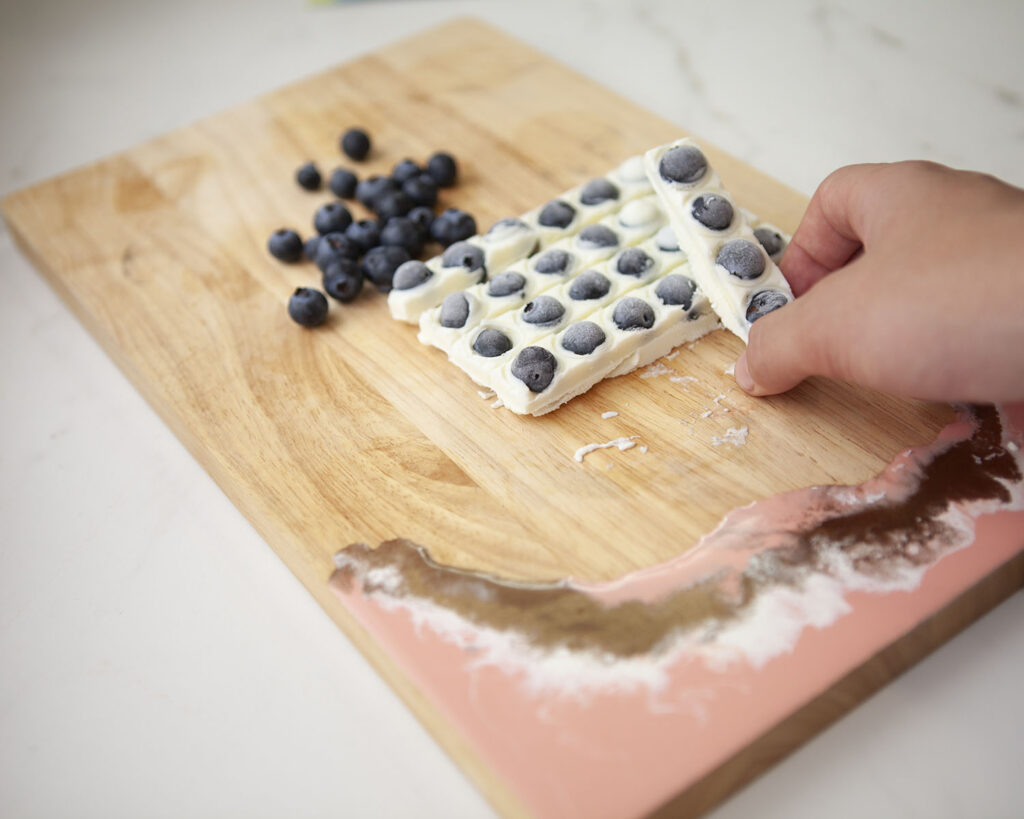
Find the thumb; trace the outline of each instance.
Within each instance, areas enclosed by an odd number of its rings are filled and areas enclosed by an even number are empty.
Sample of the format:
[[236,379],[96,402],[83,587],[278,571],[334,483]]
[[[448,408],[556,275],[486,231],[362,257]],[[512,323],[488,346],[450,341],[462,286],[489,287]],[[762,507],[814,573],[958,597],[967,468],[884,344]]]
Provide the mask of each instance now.
[[809,376],[816,375],[863,382],[855,371],[866,333],[862,303],[864,299],[864,279],[858,272],[862,259],[821,279],[806,293],[789,304],[758,319],[751,328],[747,349],[735,363],[735,377],[739,386],[749,394],[760,396],[782,393],[794,387]]

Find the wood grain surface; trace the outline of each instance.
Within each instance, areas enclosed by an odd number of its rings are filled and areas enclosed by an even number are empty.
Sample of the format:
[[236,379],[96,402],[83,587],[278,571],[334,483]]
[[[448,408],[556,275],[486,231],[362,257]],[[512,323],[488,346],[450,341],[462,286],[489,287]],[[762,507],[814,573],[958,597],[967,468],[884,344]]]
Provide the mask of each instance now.
[[[313,158],[326,170],[345,162],[336,139],[349,125],[360,124],[373,134],[375,150],[359,173],[384,172],[406,155],[421,160],[440,147],[461,160],[462,182],[442,199],[471,211],[483,229],[498,217],[514,215],[683,131],[479,22],[461,19],[6,198],[2,210],[16,239],[61,296],[261,534],[492,800],[506,813],[520,812],[515,799],[351,619],[326,587],[333,553],[351,542],[406,538],[426,546],[438,561],[519,578],[609,578],[668,559],[691,546],[730,509],[784,490],[820,483],[858,483],[876,472],[905,446],[927,442],[952,415],[947,407],[895,399],[837,383],[810,381],[786,396],[754,400],[741,393],[725,370],[741,351],[740,341],[720,330],[666,363],[677,373],[699,379],[685,384],[635,373],[603,383],[557,412],[539,419],[494,409],[440,352],[417,343],[415,328],[392,321],[380,294],[365,295],[350,307],[333,304],[329,323],[313,332],[300,329],[286,316],[286,300],[296,285],[320,285],[313,265],[281,265],[265,251],[266,236],[284,224],[309,234],[312,212],[330,196],[301,191],[292,180],[295,167]],[[792,231],[805,207],[805,198],[706,144],[708,156],[741,204]],[[571,458],[578,446],[633,434],[649,450],[597,451],[580,464]],[[750,429],[746,446],[713,446],[711,438],[741,425]]]

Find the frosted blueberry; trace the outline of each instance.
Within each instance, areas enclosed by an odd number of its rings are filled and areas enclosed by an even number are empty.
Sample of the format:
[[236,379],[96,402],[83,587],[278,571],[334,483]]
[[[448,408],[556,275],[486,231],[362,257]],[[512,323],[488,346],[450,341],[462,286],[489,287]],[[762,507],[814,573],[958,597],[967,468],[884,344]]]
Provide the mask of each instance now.
[[621,253],[616,262],[616,269],[620,274],[629,276],[640,277],[654,266],[654,259],[640,248],[628,248]]
[[754,230],[755,236],[766,252],[773,260],[777,261],[785,247],[785,241],[780,233],[770,228],[764,227],[760,227]]
[[619,238],[617,234],[605,225],[596,224],[585,227],[580,233],[578,239],[579,243],[585,247],[592,248],[601,248],[614,247],[619,244]]
[[571,255],[567,251],[560,249],[551,249],[540,255],[535,264],[535,270],[539,273],[547,275],[558,274],[562,274],[566,272],[569,266],[571,259]]
[[551,352],[543,348],[535,346],[527,346],[519,353],[513,363],[511,369],[512,375],[524,383],[531,392],[537,393],[541,392],[549,386],[554,377],[557,366],[557,361]]
[[659,230],[655,237],[655,241],[658,248],[664,252],[678,252],[680,248],[676,237],[670,226],[666,225]]
[[716,264],[721,265],[732,275],[743,280],[755,279],[765,271],[765,260],[763,250],[759,245],[744,239],[736,239],[725,243],[718,252],[716,259]]
[[614,308],[612,317],[614,322],[619,329],[626,330],[649,329],[653,326],[655,317],[653,308],[646,302],[636,297],[628,297],[619,301]]
[[664,154],[659,164],[659,174],[668,181],[689,185],[698,181],[706,172],[708,167],[707,160],[699,149],[691,145],[684,145],[670,149]]
[[695,283],[689,278],[680,274],[671,274],[664,277],[658,284],[655,290],[656,295],[665,305],[674,306],[680,306],[684,311],[689,310],[692,304],[693,295],[696,289]]
[[564,313],[564,306],[553,296],[541,295],[529,302],[523,309],[523,320],[530,324],[539,325],[553,324],[561,319]]
[[495,329],[489,328],[481,331],[477,336],[472,345],[473,350],[481,356],[491,358],[500,356],[509,351],[513,346],[511,341],[506,335]]
[[406,290],[411,289],[425,282],[432,277],[433,273],[423,262],[416,260],[410,260],[400,265],[396,270],[393,279],[393,288],[397,290]]
[[440,323],[443,327],[452,328],[460,328],[464,326],[468,318],[469,312],[469,303],[466,295],[460,292],[447,295],[441,305],[440,314]]
[[595,270],[586,270],[577,276],[572,282],[568,291],[571,299],[579,301],[599,299],[608,294],[611,284],[607,277]]
[[789,297],[783,292],[776,290],[765,290],[755,293],[750,299],[746,312],[746,320],[751,323],[767,314],[783,306],[789,302]]
[[606,334],[598,325],[590,321],[581,321],[570,326],[562,337],[561,345],[564,349],[579,355],[589,355],[606,340]]
[[488,288],[488,295],[497,298],[508,296],[521,291],[525,288],[526,280],[522,274],[514,271],[505,271],[495,276],[490,282]]
[[619,191],[617,187],[607,179],[599,177],[592,179],[585,184],[581,190],[580,199],[581,203],[589,206],[598,204],[605,201],[616,199],[619,197]]
[[465,241],[460,241],[449,246],[442,255],[442,266],[446,268],[462,267],[471,272],[484,269],[484,253],[480,248]]
[[713,194],[703,194],[695,199],[691,206],[691,212],[695,220],[709,229],[714,230],[726,230],[732,222],[734,213],[732,205],[726,198]]
[[538,217],[538,223],[546,227],[565,228],[569,226],[575,218],[576,212],[572,206],[561,200],[552,200],[543,207]]

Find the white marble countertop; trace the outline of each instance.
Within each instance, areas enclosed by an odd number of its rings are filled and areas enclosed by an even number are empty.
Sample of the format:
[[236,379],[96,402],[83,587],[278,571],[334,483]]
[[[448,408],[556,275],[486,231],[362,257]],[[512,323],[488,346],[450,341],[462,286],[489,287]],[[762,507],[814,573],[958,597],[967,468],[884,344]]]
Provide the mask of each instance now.
[[[0,811],[6,816],[488,816],[488,806],[241,516],[17,251],[5,229],[0,232],[0,429]],[[661,2],[376,2],[319,8],[293,0],[0,2],[0,194],[118,150],[456,14],[478,14],[807,194],[828,171],[847,162],[921,157],[984,170],[1024,185],[1024,74],[1020,66],[1021,3],[884,2],[739,4]],[[1024,756],[1024,595],[1018,594],[716,810],[713,816],[947,817],[1020,815],[1020,761]]]

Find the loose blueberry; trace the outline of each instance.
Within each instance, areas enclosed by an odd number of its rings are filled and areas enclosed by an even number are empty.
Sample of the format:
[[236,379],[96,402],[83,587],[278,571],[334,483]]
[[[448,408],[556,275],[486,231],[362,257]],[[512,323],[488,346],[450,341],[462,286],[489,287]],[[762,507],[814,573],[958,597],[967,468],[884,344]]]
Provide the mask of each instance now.
[[379,246],[368,251],[363,257],[361,267],[364,276],[368,279],[382,292],[387,292],[391,290],[396,269],[402,264],[410,259],[408,252],[403,248],[396,246]]
[[654,259],[641,249],[636,247],[624,250],[619,256],[616,262],[616,269],[619,274],[640,278],[654,266]]
[[459,241],[449,246],[442,255],[442,268],[464,268],[468,271],[484,270],[484,253],[480,248],[465,241]]
[[418,176],[422,171],[418,164],[412,160],[407,158],[396,164],[392,170],[391,177],[396,184],[400,186],[408,180]]
[[331,192],[336,196],[343,199],[352,199],[355,195],[358,182],[357,176],[349,170],[344,168],[337,168],[332,173],[329,179],[328,186]]
[[659,164],[659,174],[668,181],[689,185],[695,183],[706,173],[708,166],[706,158],[698,148],[690,145],[685,145],[670,149],[663,156]]
[[358,182],[355,195],[357,200],[367,209],[374,210],[377,199],[385,193],[397,190],[396,186],[388,176],[374,175]]
[[522,317],[525,322],[536,325],[545,325],[557,323],[564,314],[564,307],[558,300],[551,296],[541,295],[529,302],[523,309]]
[[282,228],[271,234],[267,244],[269,252],[276,258],[285,262],[296,262],[302,257],[304,246],[302,241],[298,234],[293,230]]
[[423,262],[416,260],[410,260],[405,262],[396,269],[393,278],[393,288],[397,290],[409,290],[427,281],[433,276],[433,272]]
[[715,194],[703,194],[694,200],[691,207],[691,212],[695,220],[709,229],[714,230],[726,230],[732,222],[734,212],[731,203],[723,197]]
[[491,328],[487,328],[481,331],[477,336],[472,345],[473,350],[481,356],[491,358],[500,356],[512,349],[513,344],[507,336],[499,331]]
[[439,187],[447,187],[451,186],[455,183],[458,171],[456,161],[450,154],[443,152],[437,152],[429,158],[427,165],[426,171]]
[[315,261],[321,236],[316,235],[306,240],[303,246],[303,256],[308,260]]
[[371,147],[371,142],[369,137],[365,131],[359,128],[351,128],[344,133],[340,141],[340,145],[343,152],[353,160],[358,161],[365,159],[369,152]]
[[774,261],[778,261],[778,259],[785,247],[785,240],[779,232],[766,227],[760,227],[754,230],[755,236],[766,252]]
[[666,306],[679,306],[685,311],[690,309],[696,288],[696,284],[689,278],[680,274],[668,274],[656,285],[655,294]]
[[580,233],[578,239],[581,245],[590,248],[604,248],[617,246],[619,243],[619,237],[615,232],[605,225],[596,224],[585,227]]
[[655,241],[658,248],[664,252],[677,252],[680,250],[678,240],[670,226],[666,225],[659,230],[655,237]]
[[622,330],[628,330],[649,329],[653,326],[655,317],[653,308],[647,302],[635,297],[628,297],[619,301],[614,308],[612,318],[617,327]]
[[389,220],[381,231],[380,236],[380,244],[385,245],[393,245],[405,248],[412,257],[418,255],[422,249],[423,242],[418,228],[411,220],[403,216],[399,216]]
[[725,243],[718,252],[715,263],[722,266],[732,275],[742,280],[748,280],[757,278],[764,272],[765,266],[764,252],[759,245],[744,239],[736,239]]
[[430,176],[424,174],[405,180],[402,190],[414,205],[425,206],[431,208],[436,205],[438,197],[438,189],[436,184]]
[[346,207],[339,202],[331,202],[319,207],[314,216],[314,228],[322,235],[334,232],[344,232],[353,221],[350,213]]
[[469,214],[457,209],[449,208],[436,217],[431,227],[431,235],[434,240],[446,247],[454,243],[468,238],[476,233],[476,223],[474,218]]
[[396,217],[405,215],[411,210],[413,203],[406,194],[400,191],[383,192],[375,201],[374,209],[379,219],[384,222]]
[[575,217],[576,213],[575,209],[569,204],[561,200],[553,200],[544,206],[538,216],[538,222],[540,226],[565,229],[571,224]]
[[598,325],[590,321],[581,321],[570,326],[562,337],[561,345],[564,349],[579,355],[589,355],[606,340],[606,334]]
[[291,318],[300,325],[307,327],[314,327],[323,323],[326,319],[328,312],[328,303],[324,294],[317,290],[309,288],[298,287],[289,299],[288,312]]
[[557,366],[557,361],[551,352],[543,348],[535,346],[527,346],[519,353],[513,363],[511,369],[513,376],[523,382],[531,392],[537,393],[541,392],[549,386],[553,379]]
[[750,299],[746,312],[746,320],[751,323],[767,314],[789,303],[789,297],[783,292],[776,290],[764,290],[756,293]]
[[410,210],[407,216],[416,226],[420,234],[421,239],[424,243],[430,239],[430,229],[435,217],[433,211],[430,207],[422,206],[417,206]]
[[469,317],[469,302],[465,294],[460,292],[455,292],[446,296],[441,305],[440,312],[440,323],[443,327],[456,329],[464,326]]
[[555,248],[544,252],[536,261],[534,267],[537,272],[542,274],[549,275],[564,274],[568,269],[572,259],[571,254],[564,250]]
[[525,288],[526,280],[522,274],[514,271],[504,271],[496,276],[489,282],[488,291],[489,296],[497,298],[505,297],[520,292]]
[[320,189],[322,182],[321,174],[316,165],[312,162],[307,162],[298,168],[295,174],[296,182],[303,188],[310,191],[314,191]]
[[346,237],[352,242],[364,253],[380,244],[381,225],[375,220],[363,219],[352,223],[345,231]]
[[569,289],[569,297],[575,301],[593,300],[602,298],[607,295],[610,290],[611,283],[607,277],[595,270],[586,270],[578,275],[572,282]]
[[343,233],[335,232],[323,235],[320,240],[315,261],[321,271],[325,271],[329,263],[338,258],[344,258],[352,260],[358,259],[362,250]]
[[361,292],[364,279],[357,263],[351,259],[343,258],[338,258],[329,263],[322,276],[322,285],[327,294],[339,301],[345,303],[353,301]]
[[587,182],[581,190],[580,199],[581,203],[589,206],[595,205],[608,200],[618,199],[619,195],[619,190],[612,182],[604,178],[596,178]]

